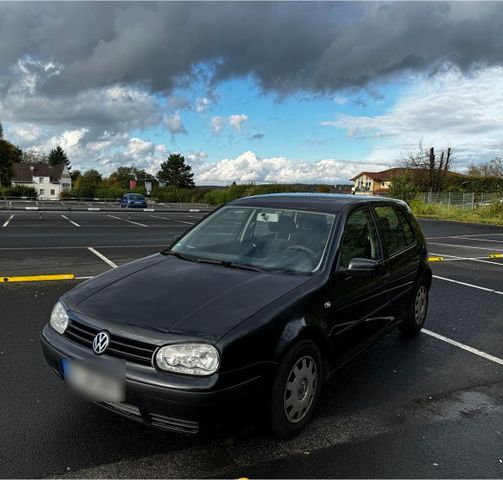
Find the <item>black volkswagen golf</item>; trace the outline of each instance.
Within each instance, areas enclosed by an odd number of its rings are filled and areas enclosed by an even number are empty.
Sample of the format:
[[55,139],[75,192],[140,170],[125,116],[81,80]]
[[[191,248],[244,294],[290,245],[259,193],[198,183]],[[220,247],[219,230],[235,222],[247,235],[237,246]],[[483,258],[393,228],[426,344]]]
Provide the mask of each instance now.
[[69,385],[106,409],[157,427],[191,433],[232,418],[247,419],[254,411],[266,411],[273,435],[284,438],[296,433],[310,420],[324,381],[338,368],[396,326],[406,335],[417,335],[426,320],[431,275],[424,236],[405,202],[380,198],[345,195],[305,194],[278,194],[244,198],[229,203],[202,220],[162,252],[109,271],[79,285],[59,299],[41,335],[43,351],[49,365]]

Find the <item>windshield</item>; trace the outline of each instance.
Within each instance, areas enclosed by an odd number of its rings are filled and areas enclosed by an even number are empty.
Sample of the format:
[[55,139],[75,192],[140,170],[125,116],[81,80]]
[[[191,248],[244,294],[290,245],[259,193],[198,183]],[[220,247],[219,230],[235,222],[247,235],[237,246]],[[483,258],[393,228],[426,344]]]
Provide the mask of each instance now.
[[129,199],[134,200],[144,200],[144,199],[143,195],[139,194],[131,194],[130,196],[129,194]]
[[279,209],[248,207],[234,207],[230,206],[221,209],[209,217],[180,240],[171,250],[174,254],[196,261],[217,261],[232,266],[250,266],[266,270],[280,270],[292,273],[311,273],[318,269],[323,257],[334,221],[336,215],[287,209]]

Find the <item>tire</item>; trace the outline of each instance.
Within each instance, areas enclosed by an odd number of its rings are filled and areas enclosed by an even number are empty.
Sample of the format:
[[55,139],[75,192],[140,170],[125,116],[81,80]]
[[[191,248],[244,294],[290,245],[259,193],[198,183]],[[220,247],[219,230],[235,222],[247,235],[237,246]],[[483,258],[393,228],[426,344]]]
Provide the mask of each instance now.
[[424,325],[426,319],[428,308],[428,301],[429,295],[427,283],[423,278],[417,284],[412,295],[409,307],[407,318],[398,327],[403,334],[407,336],[414,336],[418,335]]
[[270,414],[270,424],[271,432],[275,437],[284,439],[289,438],[301,431],[310,420],[316,404],[319,398],[323,376],[323,365],[321,353],[315,342],[306,339],[291,347],[282,359],[275,377],[271,393]]

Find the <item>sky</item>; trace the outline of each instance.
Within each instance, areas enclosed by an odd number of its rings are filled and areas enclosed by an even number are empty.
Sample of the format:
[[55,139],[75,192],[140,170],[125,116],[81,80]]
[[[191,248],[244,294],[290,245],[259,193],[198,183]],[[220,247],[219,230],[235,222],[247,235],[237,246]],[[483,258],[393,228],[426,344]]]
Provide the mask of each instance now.
[[197,184],[225,185],[232,182],[345,183],[359,171],[376,171],[395,166],[421,142],[424,147],[453,148],[455,170],[464,171],[470,163],[485,162],[503,153],[503,3],[493,2],[227,2],[223,3],[47,2],[0,2],[0,117],[6,138],[24,148],[47,153],[58,144],[67,151],[74,169],[94,168],[107,175],[120,166],[135,166],[155,174],[170,153],[181,152],[192,166]]

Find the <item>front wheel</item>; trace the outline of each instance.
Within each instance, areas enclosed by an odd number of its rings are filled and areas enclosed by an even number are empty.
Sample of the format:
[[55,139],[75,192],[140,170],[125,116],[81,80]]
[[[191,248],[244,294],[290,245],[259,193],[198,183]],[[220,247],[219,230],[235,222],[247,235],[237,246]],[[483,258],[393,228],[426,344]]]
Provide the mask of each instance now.
[[287,352],[280,365],[273,384],[270,411],[270,422],[272,434],[279,438],[288,438],[299,432],[309,421],[320,394],[323,372],[323,366],[321,354],[316,344],[310,340],[303,340],[295,345]]
[[417,335],[423,327],[425,322],[428,308],[428,288],[424,278],[418,282],[411,300],[407,317],[398,327],[403,334],[411,336]]

